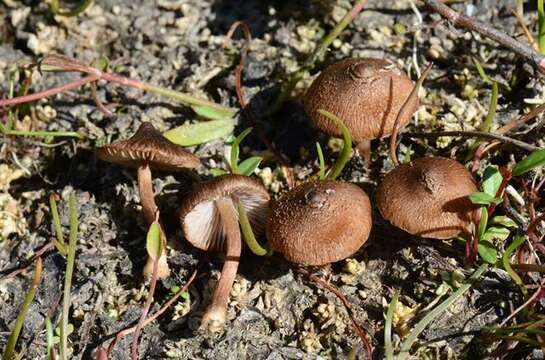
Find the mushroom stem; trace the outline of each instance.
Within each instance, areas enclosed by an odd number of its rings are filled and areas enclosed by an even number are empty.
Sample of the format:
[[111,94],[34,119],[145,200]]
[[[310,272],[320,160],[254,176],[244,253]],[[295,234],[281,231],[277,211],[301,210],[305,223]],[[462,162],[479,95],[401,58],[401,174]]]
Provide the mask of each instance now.
[[227,246],[226,247],[226,256],[220,277],[213,295],[212,302],[206,310],[203,316],[201,326],[206,327],[211,331],[215,332],[221,330],[225,322],[229,296],[230,291],[234,282],[237,272],[241,250],[241,235],[238,223],[237,214],[235,207],[232,200],[228,198],[219,198],[215,203],[222,220],[226,235]]
[[[144,216],[148,224],[152,224],[156,220],[157,207],[154,198],[151,170],[149,166],[149,163],[145,162],[137,170],[140,201]],[[170,272],[167,261],[166,250],[166,236],[161,224],[159,224],[160,228],[162,243],[163,241],[162,252],[158,264],[158,277],[162,279],[166,278]],[[153,269],[154,262],[152,258],[148,257],[146,265],[144,266],[143,273],[145,277],[151,277]]]
[[139,166],[137,172],[138,178],[138,182],[140,201],[145,218],[148,224],[152,224],[155,219],[155,215],[157,211],[157,207],[154,200],[154,195],[153,190],[151,170],[148,163],[146,162]]

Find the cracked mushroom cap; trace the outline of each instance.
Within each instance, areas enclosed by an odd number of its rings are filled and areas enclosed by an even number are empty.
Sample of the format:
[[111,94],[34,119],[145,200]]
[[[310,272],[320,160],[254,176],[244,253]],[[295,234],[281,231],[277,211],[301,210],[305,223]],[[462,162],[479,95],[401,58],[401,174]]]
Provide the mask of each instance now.
[[179,217],[184,236],[193,246],[203,250],[224,250],[226,232],[219,213],[215,205],[216,199],[225,198],[233,200],[233,209],[238,217],[235,201],[239,200],[245,208],[253,231],[256,236],[263,234],[267,220],[270,196],[263,185],[250,177],[239,175],[229,174],[214,178],[208,182],[197,184],[195,189],[182,202]]
[[183,170],[185,168],[195,168],[199,166],[200,162],[199,158],[187,151],[182,147],[171,142],[167,139],[148,122],[144,122],[130,139],[101,147],[97,150],[97,154],[100,159],[110,162],[133,168],[137,168],[145,162],[149,162],[150,168],[163,171],[170,171],[174,172]]
[[270,215],[266,230],[267,238],[274,248],[283,254],[285,258],[292,262],[307,265],[321,265],[341,260],[355,253],[368,238],[372,225],[371,205],[368,197],[364,191],[354,184],[336,181],[318,181],[304,184],[295,188],[276,201],[272,203]]
[[[387,137],[392,133],[394,124],[398,113],[411,92],[414,85],[410,78],[392,62],[383,59],[361,58],[351,58],[340,61],[329,66],[316,78],[308,90],[304,99],[304,109],[318,127],[326,133],[335,136],[341,136],[340,132],[335,124],[324,116],[318,113],[319,109],[327,110],[343,119],[352,136],[357,141]],[[416,96],[408,105],[407,115],[400,119],[400,128],[404,127],[410,120],[412,115],[418,107],[418,100]]]
[[378,207],[383,217],[388,220],[395,226],[411,234],[429,238],[444,239],[452,238],[463,231],[467,231],[471,221],[471,213],[474,207],[467,196],[477,190],[476,184],[471,174],[463,165],[454,160],[441,157],[423,157],[409,163],[400,165],[386,175],[378,188],[376,197]]

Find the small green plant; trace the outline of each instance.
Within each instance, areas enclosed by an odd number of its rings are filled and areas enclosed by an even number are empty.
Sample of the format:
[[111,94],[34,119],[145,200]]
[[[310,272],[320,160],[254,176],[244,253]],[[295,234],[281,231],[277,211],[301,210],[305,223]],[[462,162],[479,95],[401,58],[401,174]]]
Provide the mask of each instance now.
[[70,224],[68,250],[67,256],[63,296],[63,302],[59,335],[60,337],[60,359],[64,360],[68,358],[68,340],[69,330],[68,323],[70,304],[70,292],[75,262],[75,256],[78,231],[78,219],[76,198],[74,192],[71,192],[69,200],[69,214]]
[[545,54],[545,22],[544,1],[542,0],[537,0],[538,23],[538,43],[539,51],[544,54]]
[[19,336],[27,313],[36,293],[38,287],[40,283],[42,274],[42,261],[40,257],[36,258],[36,262],[33,280],[21,307],[21,309],[16,319],[14,327],[9,337],[5,348],[2,356],[2,360],[10,360],[14,358],[14,357],[18,358],[15,352],[15,347]]
[[[410,350],[420,334],[425,330],[425,328],[441,314],[466,293],[471,287],[482,275],[488,268],[489,264],[482,264],[468,279],[465,283],[460,286],[457,290],[441,303],[434,308],[428,313],[416,324],[407,338],[403,342],[399,353],[396,359],[400,360],[404,360],[408,358],[410,354]],[[395,304],[392,308],[392,313],[394,310]],[[389,307],[388,311],[390,311]]]
[[320,170],[319,175],[320,179],[326,179],[335,180],[341,173],[347,163],[350,159],[351,154],[352,150],[352,138],[348,129],[344,124],[343,120],[342,120],[335,115],[325,110],[319,109],[318,112],[319,113],[335,123],[335,124],[341,131],[343,138],[343,146],[340,154],[330,171],[325,176],[325,168],[323,156],[323,151],[322,153],[321,148],[318,144],[317,147],[318,154],[320,161]]

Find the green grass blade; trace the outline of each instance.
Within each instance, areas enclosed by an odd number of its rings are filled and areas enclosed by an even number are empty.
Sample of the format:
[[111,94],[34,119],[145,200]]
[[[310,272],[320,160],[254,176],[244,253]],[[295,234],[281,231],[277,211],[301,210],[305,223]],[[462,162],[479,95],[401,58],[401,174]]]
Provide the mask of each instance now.
[[46,331],[46,341],[47,359],[49,360],[53,360],[54,345],[55,344],[54,339],[54,333],[53,326],[49,317],[47,315],[45,319]]
[[237,202],[237,207],[239,215],[239,221],[244,239],[246,243],[250,249],[253,253],[259,256],[264,256],[268,254],[268,250],[264,248],[258,243],[252,230],[251,225],[248,218],[247,213],[244,207],[239,200]]
[[516,164],[512,170],[512,176],[518,176],[522,175],[531,170],[537,167],[541,166],[545,164],[545,148],[540,150],[535,151]]
[[523,281],[519,276],[513,269],[510,264],[509,260],[514,251],[523,243],[525,239],[522,234],[515,235],[511,244],[507,248],[504,253],[502,257],[502,263],[504,268],[508,273],[512,279],[519,287],[521,291],[525,298],[527,297],[528,293]]
[[432,310],[417,323],[410,334],[402,344],[398,359],[403,360],[408,358],[412,346],[420,334],[427,326],[443,312],[446,310],[466,292],[470,289],[474,282],[478,280],[483,273],[488,269],[489,264],[483,264],[469,277],[468,281],[458,288],[453,294]]
[[485,132],[490,132],[496,113],[498,101],[498,84],[495,80],[492,83],[492,92],[488,112],[485,119],[481,125],[480,131]]
[[67,251],[63,236],[61,224],[59,215],[56,200],[56,194],[51,194],[49,198],[49,202],[54,228],[56,234],[57,240],[55,241],[55,245],[57,249],[63,256],[67,256],[68,251]]
[[538,23],[538,45],[540,52],[545,54],[545,21],[544,4],[543,0],[537,0]]
[[393,296],[391,301],[388,307],[384,331],[385,351],[385,355],[387,360],[394,360],[394,351],[392,343],[392,325],[394,312],[397,304],[399,293],[396,291]]
[[74,267],[76,246],[78,231],[77,206],[75,195],[73,191],[70,195],[69,204],[70,229],[69,238],[67,262],[66,266],[64,286],[63,297],[63,304],[60,328],[60,359],[65,360],[67,359],[67,354],[68,320],[70,304],[70,292]]
[[349,161],[352,149],[352,138],[348,129],[344,124],[343,120],[342,120],[335,115],[325,110],[319,109],[318,113],[326,117],[330,120],[334,122],[336,126],[340,129],[343,136],[344,143],[343,148],[333,167],[327,177],[328,179],[335,180],[341,173],[345,165]]
[[231,146],[230,161],[230,167],[233,174],[238,174],[240,173],[238,169],[239,151],[239,146],[240,144],[247,135],[251,132],[253,128],[252,129],[251,127],[246,129],[235,138]]
[[319,180],[324,180],[325,178],[325,161],[323,153],[321,146],[317,141],[316,144],[316,148],[318,156],[319,162]]
[[41,280],[42,270],[42,261],[39,256],[36,260],[36,265],[33,280],[30,288],[24,299],[21,309],[16,319],[14,327],[10,335],[2,356],[2,360],[11,360],[16,354],[14,353],[16,344],[22,328],[26,315],[31,304],[34,298],[36,292]]

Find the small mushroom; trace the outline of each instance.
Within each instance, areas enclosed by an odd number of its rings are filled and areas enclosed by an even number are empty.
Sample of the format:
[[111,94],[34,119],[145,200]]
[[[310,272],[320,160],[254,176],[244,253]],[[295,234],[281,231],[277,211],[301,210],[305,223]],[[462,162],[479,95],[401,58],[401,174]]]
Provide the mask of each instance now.
[[[97,151],[97,155],[100,159],[132,168],[137,168],[138,184],[141,206],[146,221],[150,224],[155,220],[157,208],[154,198],[151,169],[165,171],[179,172],[187,168],[197,168],[200,164],[199,158],[167,139],[148,122],[144,122],[130,139],[101,147]],[[169,269],[166,260],[166,250],[164,246],[164,253],[159,259],[158,277],[163,278],[169,275]],[[145,276],[152,275],[153,261],[149,257],[143,271]],[[160,229],[164,240],[164,229]]]
[[395,226],[411,234],[429,238],[444,239],[452,238],[463,231],[468,231],[471,223],[471,213],[474,207],[467,196],[476,191],[477,187],[473,177],[463,165],[454,160],[442,157],[424,157],[399,166],[386,175],[377,189],[377,205],[383,217],[388,220]]
[[363,244],[368,239],[372,225],[372,213],[369,199],[365,192],[355,185],[347,182],[333,181],[323,181],[306,183],[293,189],[271,205],[271,212],[266,229],[267,238],[274,249],[282,253],[286,259],[292,262],[307,265],[323,265],[341,260],[355,253]]
[[[314,122],[321,130],[330,135],[337,136],[341,135],[337,126],[326,117],[318,113],[319,108],[328,111],[343,119],[352,136],[362,151],[368,152],[370,140],[389,136],[392,132],[396,118],[403,105],[408,98],[414,86],[410,78],[392,62],[383,59],[361,58],[349,58],[330,65],[316,78],[306,93],[304,100],[305,110]],[[418,100],[416,97],[407,104],[407,111],[404,111],[399,121],[399,128],[404,127],[410,120],[412,115],[418,107]]]
[[238,221],[238,204],[242,205],[246,211],[252,228],[256,235],[263,234],[268,213],[269,194],[262,184],[246,176],[229,174],[214,178],[209,182],[198,184],[191,194],[182,201],[180,213],[180,222],[185,237],[193,246],[206,251],[224,251],[226,255],[224,265],[211,302],[202,318],[202,326],[212,331],[220,331],[224,326],[230,290],[236,277],[241,250],[241,234]]

